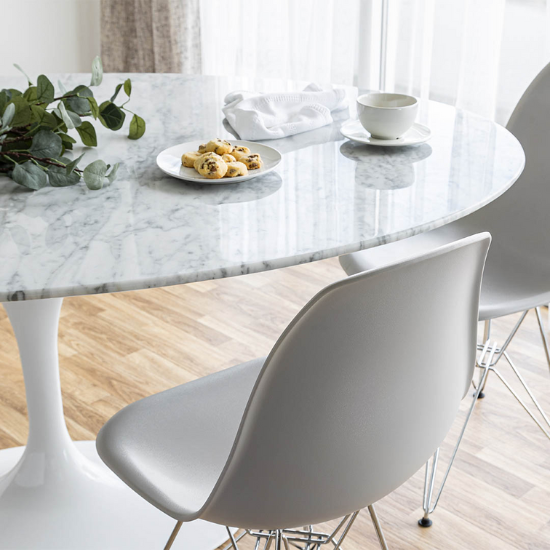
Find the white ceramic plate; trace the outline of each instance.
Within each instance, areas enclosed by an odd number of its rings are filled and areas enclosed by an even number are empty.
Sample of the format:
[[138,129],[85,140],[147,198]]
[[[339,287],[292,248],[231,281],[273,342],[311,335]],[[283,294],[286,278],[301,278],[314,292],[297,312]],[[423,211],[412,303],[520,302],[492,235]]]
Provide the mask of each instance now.
[[416,123],[401,137],[393,140],[385,140],[373,138],[367,130],[365,130],[359,121],[355,120],[347,123],[342,126],[340,130],[345,137],[354,141],[367,144],[386,147],[414,145],[423,143],[429,140],[431,136],[431,132],[429,128],[423,125]]
[[248,175],[230,178],[210,179],[200,175],[195,169],[184,167],[181,163],[181,158],[184,153],[198,150],[199,145],[209,140],[203,140],[201,141],[192,141],[173,146],[161,152],[157,157],[157,164],[161,170],[167,174],[176,178],[197,183],[208,184],[229,184],[241,182],[260,176],[272,171],[281,162],[282,158],[281,153],[273,148],[259,143],[241,140],[228,140],[232,145],[239,146],[246,146],[254,153],[260,154],[263,162],[262,168],[248,171]]

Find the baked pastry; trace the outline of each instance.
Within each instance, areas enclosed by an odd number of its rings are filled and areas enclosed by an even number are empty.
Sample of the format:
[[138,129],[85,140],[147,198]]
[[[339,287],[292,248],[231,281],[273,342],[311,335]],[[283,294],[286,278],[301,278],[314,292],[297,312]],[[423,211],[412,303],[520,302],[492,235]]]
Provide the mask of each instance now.
[[200,146],[199,144],[198,151],[199,153],[203,154],[207,152],[206,145],[207,144],[201,144]]
[[242,156],[247,156],[251,154],[251,152],[249,148],[244,146],[236,146],[231,150],[231,154],[238,162]]
[[226,164],[228,168],[225,177],[235,177],[244,176],[248,174],[248,170],[245,164],[241,162],[231,162]]
[[222,159],[227,163],[236,162],[236,161],[235,157],[228,153],[222,155]]
[[208,142],[206,145],[206,152],[213,152],[219,155],[222,155],[226,153],[230,153],[233,147],[230,143],[224,140],[218,138]]
[[218,179],[223,178],[226,174],[228,170],[228,165],[219,157],[210,157],[202,156],[197,161],[199,167],[195,166],[199,174],[209,179]]
[[263,163],[259,154],[250,154],[248,155],[239,157],[239,162],[244,163],[249,170],[260,169]]
[[217,159],[222,160],[221,156],[211,152],[207,153],[205,153],[199,156],[195,161],[193,166],[198,172],[198,167],[201,161],[207,158],[213,158]]
[[194,168],[194,162],[201,156],[201,152],[189,152],[183,154],[181,159],[183,166],[190,168]]

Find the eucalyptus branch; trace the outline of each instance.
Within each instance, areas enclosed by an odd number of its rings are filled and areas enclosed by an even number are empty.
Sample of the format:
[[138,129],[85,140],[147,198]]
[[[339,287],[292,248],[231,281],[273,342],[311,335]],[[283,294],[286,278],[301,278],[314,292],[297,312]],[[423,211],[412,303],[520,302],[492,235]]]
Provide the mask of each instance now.
[[[129,139],[140,139],[145,132],[146,126],[144,119],[124,108],[132,93],[131,79],[117,85],[109,101],[98,102],[91,88],[101,84],[103,77],[102,62],[97,56],[92,63],[92,78],[88,85],[81,84],[68,92],[60,83],[57,97],[53,83],[44,75],[40,75],[33,86],[29,80],[27,90],[0,89],[0,173],[6,173],[17,183],[35,191],[46,186],[61,187],[75,185],[83,178],[88,188],[94,190],[101,189],[106,182],[112,183],[116,178],[118,163],[111,167],[102,160],[93,161],[83,169],[77,168],[84,154],[71,159],[64,156],[65,152],[71,150],[76,142],[75,137],[79,137],[84,146],[95,147],[98,143],[95,126],[85,118],[91,116],[109,130],[117,131],[123,127],[127,111],[133,115],[129,128]],[[114,103],[122,89],[127,99],[121,106]]]
[[78,97],[78,94],[68,94],[58,97],[54,97],[51,101],[47,102],[38,102],[34,104],[38,106],[48,104],[52,102],[70,98],[74,97]]
[[[10,151],[4,152],[0,151],[0,155],[9,159],[13,161],[12,156],[16,158],[26,158],[33,161],[44,163],[48,165],[54,166],[62,168],[66,168],[68,166],[58,161],[55,161],[50,158],[46,157],[37,157],[29,153],[20,152],[16,151]],[[77,168],[73,168],[75,172],[81,173],[84,171]]]
[[3,145],[10,144],[23,141],[27,141],[28,139],[28,137],[24,136],[19,136],[21,137],[12,138],[8,138],[1,144]]

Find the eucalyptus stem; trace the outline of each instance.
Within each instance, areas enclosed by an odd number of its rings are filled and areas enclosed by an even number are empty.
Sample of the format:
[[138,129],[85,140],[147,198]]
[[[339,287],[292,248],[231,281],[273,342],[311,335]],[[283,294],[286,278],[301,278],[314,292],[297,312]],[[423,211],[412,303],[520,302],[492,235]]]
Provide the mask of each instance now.
[[[18,158],[25,158],[29,159],[33,161],[40,162],[53,166],[64,168],[68,165],[62,163],[58,161],[55,161],[47,157],[37,157],[29,153],[9,151],[5,152],[0,151],[0,156],[4,156],[16,164],[15,160],[10,157],[12,156]],[[73,168],[75,172],[82,173],[83,171],[77,168]]]

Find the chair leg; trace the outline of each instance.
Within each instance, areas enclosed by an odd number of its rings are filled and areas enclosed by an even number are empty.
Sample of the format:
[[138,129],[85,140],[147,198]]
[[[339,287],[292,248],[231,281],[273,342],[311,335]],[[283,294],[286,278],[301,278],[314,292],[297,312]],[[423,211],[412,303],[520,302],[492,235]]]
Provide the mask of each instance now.
[[[490,320],[486,320],[484,324],[484,329],[483,344],[485,345],[490,339],[491,329],[491,325],[492,321]],[[486,396],[484,392],[487,380],[487,376],[483,385],[481,385],[481,380],[479,386],[480,384],[481,389],[478,393],[478,399],[482,399]],[[482,372],[480,376],[483,374]]]
[[170,550],[181,528],[183,522],[182,521],[178,521],[169,538],[164,548],[164,550]]
[[368,508],[371,518],[373,524],[375,528],[379,541],[382,550],[389,550],[386,541],[380,524],[375,510],[373,505],[369,505]]
[[454,448],[439,488],[434,499],[433,498],[437,468],[439,457],[439,448],[433,455],[432,462],[431,475],[430,472],[429,460],[426,464],[425,478],[423,498],[423,507],[424,515],[417,523],[422,527],[431,527],[432,521],[429,516],[433,513],[437,506],[457,454],[468,424],[474,409],[479,398],[479,394],[485,385],[488,374],[490,370],[489,366],[492,362],[497,349],[496,343],[492,345],[487,341],[484,347],[481,355],[479,361],[476,366],[481,369],[481,375],[469,409],[466,416],[464,423]]
[[[550,439],[550,433],[534,415],[533,413],[526,404],[519,396],[498,370],[493,367],[489,368],[494,372],[508,390],[524,409],[531,418],[548,439]],[[546,424],[550,427],[550,421],[542,408],[534,396],[524,380],[519,371],[506,352],[504,355],[507,361],[523,387],[529,396],[538,411],[543,418]]]

